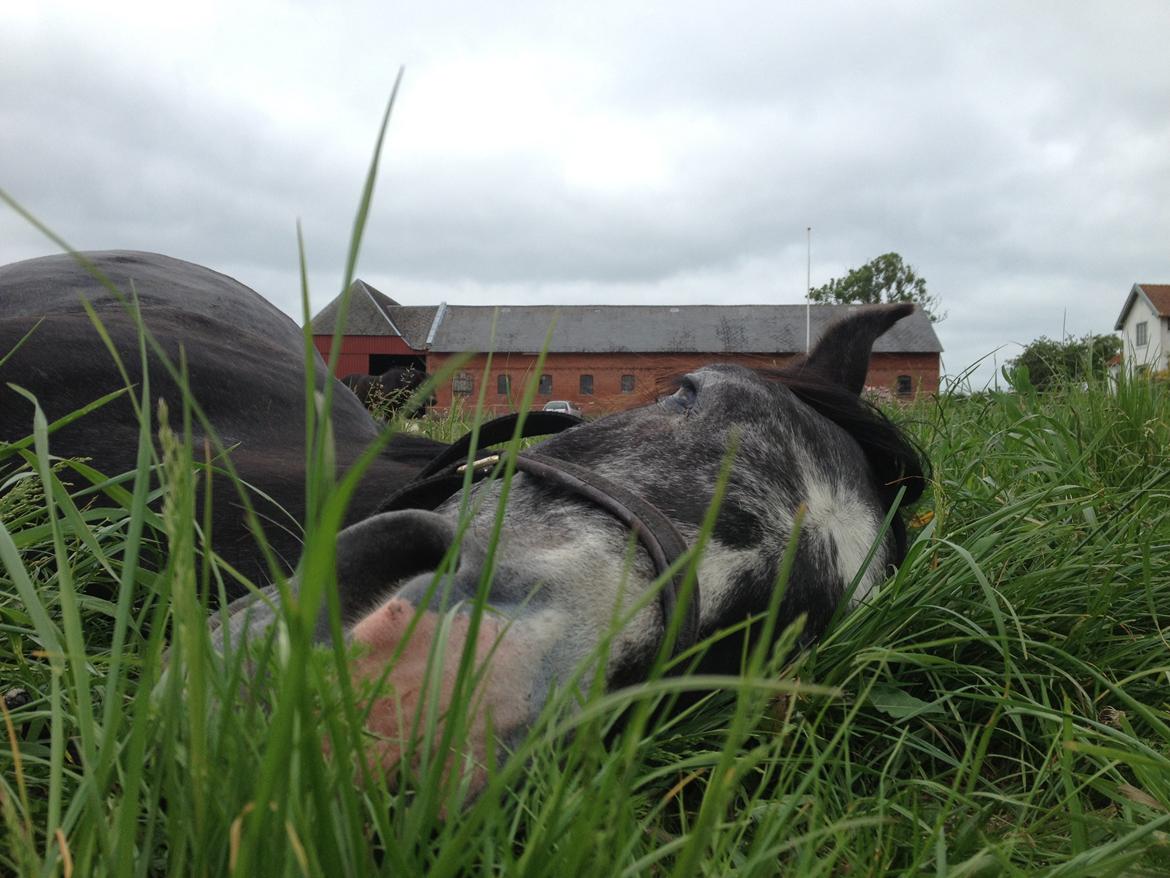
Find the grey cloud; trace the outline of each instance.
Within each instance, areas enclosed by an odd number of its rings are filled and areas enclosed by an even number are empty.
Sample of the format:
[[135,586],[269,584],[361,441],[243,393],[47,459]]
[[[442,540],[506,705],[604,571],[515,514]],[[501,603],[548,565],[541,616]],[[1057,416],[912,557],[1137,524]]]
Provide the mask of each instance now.
[[[940,326],[948,365],[956,368],[1008,341],[1056,333],[1066,307],[1071,331],[1108,330],[1130,282],[1170,279],[1170,113],[1170,73],[1160,61],[1169,13],[1162,4],[1127,3],[1120,11],[1048,5],[829,4],[810,9],[745,1],[726,4],[596,4],[579,13],[541,3],[439,10],[300,4],[253,45],[237,34],[220,49],[254,53],[247,64],[288,85],[287,101],[305,101],[297,122],[202,82],[200,68],[176,70],[111,50],[59,17],[36,38],[7,52],[0,90],[0,184],[77,246],[156,249],[226,270],[299,315],[294,221],[303,219],[317,308],[337,291],[350,227],[385,94],[399,60],[408,64],[405,90],[391,128],[359,273],[403,301],[797,301],[804,291],[804,227],[813,225],[814,285],[888,250],[900,251],[942,297],[951,318]],[[483,120],[443,119],[455,142],[422,149],[410,137],[455,109],[432,105],[435,77],[457,62],[469,77],[502,63],[518,63],[523,82],[557,71],[555,99],[581,118],[618,119],[606,148],[621,156],[628,130],[656,140],[669,165],[663,182],[596,189],[567,181],[563,160],[543,140],[480,151]],[[0,211],[0,262],[51,250],[9,212]],[[543,107],[506,92],[493,95],[502,119],[525,119],[540,136]]]

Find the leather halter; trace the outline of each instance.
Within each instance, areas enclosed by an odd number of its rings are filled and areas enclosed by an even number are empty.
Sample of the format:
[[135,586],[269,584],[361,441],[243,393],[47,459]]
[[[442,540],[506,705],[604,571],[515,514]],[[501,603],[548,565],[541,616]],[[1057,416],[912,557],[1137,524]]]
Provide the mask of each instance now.
[[[687,551],[687,545],[673,524],[661,510],[635,493],[575,463],[529,451],[511,456],[515,469],[587,500],[614,516],[634,533],[651,558],[657,576],[662,576]],[[477,482],[502,469],[507,453],[500,451],[467,464],[472,448],[472,437],[469,433],[443,451],[411,482],[385,500],[378,509],[378,513],[414,509],[433,510],[463,487],[468,466],[472,469],[472,481]],[[583,423],[582,419],[562,413],[537,411],[526,413],[520,436],[527,437],[557,433]],[[696,581],[680,622],[673,651],[676,655],[694,644],[698,633],[700,609],[700,589]],[[480,425],[476,448],[487,448],[512,439],[520,415],[511,413]],[[659,597],[664,626],[668,629],[677,613],[679,598],[686,570],[680,567],[661,590]]]

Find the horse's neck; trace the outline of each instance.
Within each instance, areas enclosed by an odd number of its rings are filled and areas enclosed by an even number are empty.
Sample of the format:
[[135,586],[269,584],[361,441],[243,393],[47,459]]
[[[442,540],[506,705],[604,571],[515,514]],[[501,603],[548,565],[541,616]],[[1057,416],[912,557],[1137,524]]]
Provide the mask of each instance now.
[[[346,518],[347,523],[355,522],[373,514],[384,499],[411,481],[431,460],[448,446],[444,443],[418,436],[400,434],[393,437],[387,446],[370,464],[365,474],[358,482],[351,500]],[[356,462],[358,454],[347,455],[339,452],[340,470]]]

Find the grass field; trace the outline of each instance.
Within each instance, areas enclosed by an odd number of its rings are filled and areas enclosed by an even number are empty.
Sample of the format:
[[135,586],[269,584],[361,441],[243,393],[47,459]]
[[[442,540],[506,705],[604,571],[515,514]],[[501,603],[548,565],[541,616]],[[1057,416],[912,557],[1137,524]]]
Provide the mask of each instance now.
[[[906,564],[865,606],[840,620],[811,653],[791,659],[787,631],[775,653],[747,656],[742,675],[704,682],[702,697],[667,710],[693,681],[667,676],[621,692],[561,690],[521,750],[490,770],[486,793],[468,801],[460,775],[428,755],[440,729],[431,715],[421,718],[419,750],[389,779],[363,768],[361,698],[338,672],[342,651],[309,648],[311,607],[290,611],[286,635],[249,659],[222,660],[208,647],[204,601],[217,572],[199,558],[193,502],[199,485],[180,434],[162,440],[167,501],[156,515],[145,477],[97,492],[64,489],[65,464],[48,459],[44,442],[22,454],[0,451],[0,680],[7,697],[0,737],[0,872],[34,875],[595,875],[1170,874],[1170,404],[1164,386],[1136,381],[1113,394],[1100,387],[942,398],[897,413],[933,462],[934,478]],[[323,565],[332,530],[310,521],[305,565]],[[338,498],[323,480],[320,520]],[[466,702],[453,710],[452,735],[463,733]],[[440,421],[432,426],[445,439],[460,425]]]

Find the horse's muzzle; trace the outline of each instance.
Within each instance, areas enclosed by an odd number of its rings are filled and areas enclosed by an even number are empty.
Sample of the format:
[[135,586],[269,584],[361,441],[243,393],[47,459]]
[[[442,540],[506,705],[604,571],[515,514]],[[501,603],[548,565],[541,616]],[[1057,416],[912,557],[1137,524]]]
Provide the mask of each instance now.
[[[348,627],[391,597],[404,582],[438,570],[454,545],[457,535],[455,523],[433,512],[418,510],[408,510],[381,514],[357,523],[342,531],[337,537],[336,560],[339,605],[343,627]],[[328,607],[323,607],[317,626],[317,639],[324,641],[329,639]],[[459,551],[463,555],[478,554],[478,543],[464,535]],[[461,560],[455,557],[450,568],[455,569]]]

